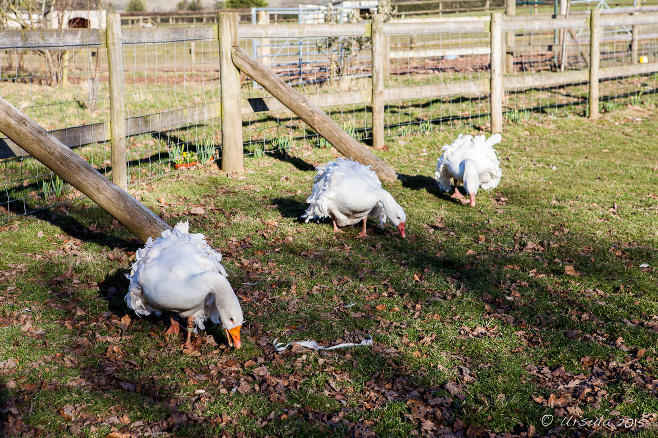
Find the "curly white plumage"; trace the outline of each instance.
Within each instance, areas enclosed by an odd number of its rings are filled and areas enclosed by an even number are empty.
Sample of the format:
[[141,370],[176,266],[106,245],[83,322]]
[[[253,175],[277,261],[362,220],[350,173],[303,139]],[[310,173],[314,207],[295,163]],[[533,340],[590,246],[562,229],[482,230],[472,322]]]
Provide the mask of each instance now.
[[437,162],[435,177],[440,189],[447,192],[451,190],[451,180],[455,181],[455,192],[454,197],[461,197],[457,187],[457,182],[462,182],[466,191],[469,195],[471,205],[475,205],[475,196],[480,188],[490,190],[498,186],[502,176],[502,172],[494,145],[498,144],[502,139],[501,134],[495,134],[488,139],[484,135],[474,136],[461,134],[449,145],[445,145],[442,149],[443,153]]
[[359,237],[365,236],[365,222],[368,216],[375,218],[383,226],[387,218],[398,228],[404,237],[404,228],[406,221],[406,216],[402,208],[382,186],[376,174],[369,166],[365,166],[355,161],[342,158],[333,161],[318,167],[311,194],[307,199],[309,206],[302,217],[307,222],[312,219],[330,217],[334,224],[334,231],[338,232],[338,226],[353,225],[363,221],[363,230]]
[[165,310],[177,313],[188,320],[188,324],[193,322],[194,330],[205,328],[204,321],[208,319],[217,324],[221,321],[223,328],[231,333],[238,332],[236,346],[239,346],[239,328],[244,320],[239,302],[228,281],[226,272],[221,262],[222,256],[208,245],[203,234],[188,234],[189,226],[188,222],[181,222],[172,229],[164,231],[160,237],[154,240],[149,238],[144,247],[137,251],[136,260],[131,269],[129,290],[125,297],[126,305],[142,317],[154,313],[158,315]]

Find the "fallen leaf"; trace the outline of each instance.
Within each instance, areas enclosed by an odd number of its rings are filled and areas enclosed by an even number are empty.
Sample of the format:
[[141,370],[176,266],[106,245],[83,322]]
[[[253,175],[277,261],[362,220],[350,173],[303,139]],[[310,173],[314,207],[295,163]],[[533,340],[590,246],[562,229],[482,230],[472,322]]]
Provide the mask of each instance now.
[[572,265],[568,265],[566,266],[565,267],[565,272],[567,275],[574,276],[580,276],[580,272],[579,274]]

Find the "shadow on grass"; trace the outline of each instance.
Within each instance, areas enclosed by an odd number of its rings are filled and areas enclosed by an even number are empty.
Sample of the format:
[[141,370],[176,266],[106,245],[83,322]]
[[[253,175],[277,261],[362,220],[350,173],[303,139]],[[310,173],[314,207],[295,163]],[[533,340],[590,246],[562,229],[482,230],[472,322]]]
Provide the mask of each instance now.
[[[63,233],[85,242],[91,242],[111,249],[118,248],[133,252],[142,244],[137,238],[131,235],[127,229],[114,220],[110,214],[96,205],[88,206],[78,203],[74,203],[47,211],[38,213],[37,217],[61,229]],[[90,230],[90,226],[86,226],[79,221],[77,217],[84,217],[89,223],[94,225],[95,231]],[[57,209],[62,209],[61,214]]]
[[271,200],[271,204],[275,206],[280,213],[282,217],[289,218],[294,218],[301,222],[305,221],[301,217],[305,212],[308,205],[307,203],[298,201],[298,200],[291,198],[275,198]]
[[449,195],[439,189],[436,180],[430,177],[423,175],[414,175],[398,174],[403,187],[408,189],[417,191],[419,190],[423,190],[436,197],[448,200],[450,199]]
[[296,168],[301,171],[306,172],[315,172],[315,167],[311,164],[298,157],[290,155],[286,153],[276,151],[274,152],[268,153],[268,155],[280,161],[292,164]]

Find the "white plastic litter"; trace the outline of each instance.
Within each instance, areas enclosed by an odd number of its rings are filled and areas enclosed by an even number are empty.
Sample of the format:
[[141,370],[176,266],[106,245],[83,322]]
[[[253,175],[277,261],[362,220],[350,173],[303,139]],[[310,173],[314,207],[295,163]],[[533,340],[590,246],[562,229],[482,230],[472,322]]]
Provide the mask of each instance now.
[[298,342],[294,342],[287,344],[284,347],[283,343],[277,343],[278,338],[273,341],[273,344],[277,352],[281,352],[285,350],[290,346],[294,344],[307,348],[318,350],[331,350],[335,349],[352,347],[357,346],[367,346],[372,345],[373,342],[370,336],[359,343],[342,343],[334,346],[328,347],[319,346],[316,342],[310,340]]
[[645,268],[649,267],[649,264],[643,263],[638,266],[641,268]]

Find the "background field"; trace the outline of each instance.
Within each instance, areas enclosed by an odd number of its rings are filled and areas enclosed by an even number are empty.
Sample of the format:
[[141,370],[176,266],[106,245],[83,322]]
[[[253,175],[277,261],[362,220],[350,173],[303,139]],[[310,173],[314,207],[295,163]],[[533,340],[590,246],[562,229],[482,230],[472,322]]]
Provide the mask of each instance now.
[[[496,190],[479,194],[475,209],[461,205],[438,191],[432,179],[441,147],[460,132],[445,129],[391,140],[385,152],[375,151],[406,180],[386,186],[408,213],[408,236],[403,241],[393,227],[370,224],[368,238],[358,240],[356,227],[334,236],[330,223],[299,223],[315,173],[314,166],[335,158],[333,150],[309,146],[293,147],[288,156],[278,153],[247,157],[245,175],[228,179],[212,165],[136,185],[132,193],[170,224],[189,219],[192,232],[204,232],[212,246],[222,253],[229,278],[245,310],[242,350],[228,349],[221,330],[213,325],[197,339],[197,353],[186,355],[180,347],[182,339],[164,337],[164,321],[154,317],[139,319],[124,305],[128,270],[140,242],[93,204],[83,201],[2,223],[0,230],[0,400],[3,432],[8,435],[113,436],[429,436],[604,436],[615,434],[650,437],[658,426],[658,287],[658,163],[655,138],[658,118],[654,104],[617,106],[597,122],[574,116],[524,115],[508,125],[499,149],[504,178]],[[295,347],[276,353],[272,343],[315,340],[322,346],[371,338],[374,345],[322,352]],[[554,416],[550,426],[541,425],[546,415]]]

